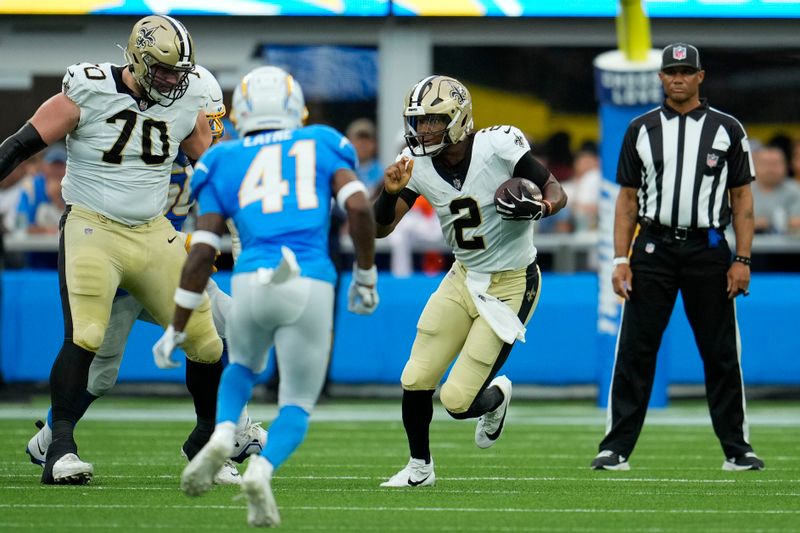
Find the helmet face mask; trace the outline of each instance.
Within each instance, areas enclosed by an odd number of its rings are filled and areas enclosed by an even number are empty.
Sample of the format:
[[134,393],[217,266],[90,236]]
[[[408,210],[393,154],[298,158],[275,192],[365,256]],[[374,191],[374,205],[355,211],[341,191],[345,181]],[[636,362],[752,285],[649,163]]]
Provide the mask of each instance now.
[[472,107],[471,97],[465,86],[455,79],[444,76],[429,76],[414,85],[406,96],[405,101],[406,106],[404,111],[405,139],[408,146],[414,156],[435,156],[448,146],[464,140],[473,128]]
[[223,92],[216,78],[204,67],[200,65],[196,65],[194,73],[206,87],[206,97],[204,105],[204,113],[209,122],[212,135],[212,144],[219,140],[224,134],[225,130],[222,120],[225,116],[227,111],[223,101]]
[[406,142],[414,155],[433,156],[441,152],[449,143],[445,138],[448,131],[449,116],[437,114],[435,115],[406,116],[405,127],[406,132],[405,136]]
[[238,133],[243,136],[253,132],[267,130],[295,129],[303,126],[308,114],[301,86],[294,78],[282,69],[272,66],[257,67],[243,77],[233,93],[231,119]]
[[152,15],[139,20],[133,27],[125,52],[125,57],[132,75],[149,99],[165,107],[169,106],[185,94],[189,86],[189,75],[195,68],[193,43],[191,37],[183,25],[171,17],[159,15]]

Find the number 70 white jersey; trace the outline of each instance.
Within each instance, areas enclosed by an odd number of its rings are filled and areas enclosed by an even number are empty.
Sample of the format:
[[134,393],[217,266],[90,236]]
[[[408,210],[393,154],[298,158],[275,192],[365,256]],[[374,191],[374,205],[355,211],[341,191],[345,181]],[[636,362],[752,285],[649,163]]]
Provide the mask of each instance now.
[[106,63],[99,64],[81,63],[69,67],[63,81],[63,93],[80,108],[79,124],[67,137],[68,162],[66,174],[62,184],[62,193],[66,203],[80,205],[124,224],[139,225],[162,215],[167,200],[171,167],[182,141],[191,134],[205,99],[205,87],[195,75],[190,75],[190,86],[185,95],[168,108],[136,99],[127,92],[121,79],[121,67]]
[[[475,132],[468,170],[460,190],[439,175],[430,157],[415,157],[411,179],[406,188],[425,197],[435,210],[439,219],[445,239],[452,248],[456,259],[471,271],[489,273],[519,269],[532,263],[536,257],[536,249],[533,243],[533,221],[503,220],[495,210],[494,195],[500,184],[512,177],[515,166],[522,156],[530,150],[529,144],[520,130],[512,126],[495,126]],[[412,156],[407,148],[402,155]]]

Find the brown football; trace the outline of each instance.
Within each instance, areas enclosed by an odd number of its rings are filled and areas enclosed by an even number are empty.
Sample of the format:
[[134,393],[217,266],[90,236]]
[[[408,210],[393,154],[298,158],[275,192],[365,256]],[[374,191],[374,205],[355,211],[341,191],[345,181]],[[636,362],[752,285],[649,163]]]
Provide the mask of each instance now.
[[502,183],[496,190],[494,197],[496,205],[498,199],[502,199],[508,201],[507,195],[509,191],[518,198],[520,198],[523,189],[527,189],[528,195],[538,200],[542,200],[542,193],[535,183],[527,179],[523,178],[513,177]]

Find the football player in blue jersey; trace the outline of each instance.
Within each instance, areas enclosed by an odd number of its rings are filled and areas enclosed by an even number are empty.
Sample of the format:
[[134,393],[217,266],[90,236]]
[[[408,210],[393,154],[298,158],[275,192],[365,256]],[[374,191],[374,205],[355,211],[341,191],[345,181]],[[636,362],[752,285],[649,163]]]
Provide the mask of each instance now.
[[[102,343],[90,365],[87,387],[81,403],[80,419],[93,401],[109,392],[116,383],[128,337],[137,319],[156,324],[155,320],[134,297],[125,291],[119,290],[113,302],[108,326]],[[187,155],[183,151],[179,151],[172,166],[168,200],[165,215],[177,232],[181,232],[185,221],[197,199],[192,184],[193,168]],[[221,468],[214,478],[217,484],[239,484],[241,479],[238,470],[232,461],[243,462],[250,453],[260,451],[266,441],[266,431],[257,423],[251,422],[245,407],[237,425],[237,438],[234,455]],[[213,75],[202,66],[196,65],[191,75],[199,78],[208,87],[204,109],[213,137],[212,145],[224,135],[224,127],[221,120],[226,114],[222,90]],[[52,408],[48,413],[46,422],[37,421],[38,432],[28,442],[26,452],[33,464],[44,466],[47,450],[52,441]],[[230,304],[230,297],[222,291],[211,278],[205,290],[210,299],[214,323],[219,335],[224,339],[225,321]],[[208,429],[205,439],[193,432],[181,448],[182,454],[191,459],[206,442],[212,430]]]
[[195,168],[194,181],[201,213],[175,298],[176,308],[172,324],[154,347],[155,356],[168,358],[185,337],[184,329],[194,308],[199,304],[227,219],[231,217],[240,235],[242,248],[232,279],[232,306],[227,326],[230,360],[220,383],[216,428],[209,441],[183,471],[181,486],[188,495],[199,495],[210,488],[214,474],[233,450],[236,420],[251,395],[254,379],[265,368],[268,349],[275,344],[280,369],[279,414],[270,427],[270,436],[262,453],[251,458],[241,486],[248,501],[248,524],[255,526],[277,526],[281,521],[271,488],[271,476],[304,440],[310,415],[324,382],[332,330],[335,271],[328,254],[328,229],[332,198],[346,211],[356,256],[353,279],[349,289],[349,311],[361,314],[371,314],[378,304],[377,273],[374,263],[374,220],[365,185],[356,178],[356,153],[348,140],[337,131],[322,125],[302,127],[306,114],[302,90],[289,74],[276,67],[259,67],[244,77],[234,94],[232,118],[243,139],[218,145],[205,154]]

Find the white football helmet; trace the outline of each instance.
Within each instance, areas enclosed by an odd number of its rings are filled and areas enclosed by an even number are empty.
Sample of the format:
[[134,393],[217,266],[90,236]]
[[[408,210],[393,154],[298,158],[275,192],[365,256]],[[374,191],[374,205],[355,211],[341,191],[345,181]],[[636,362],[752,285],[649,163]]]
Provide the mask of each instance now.
[[265,66],[256,68],[243,77],[233,94],[231,119],[238,133],[243,136],[251,132],[264,130],[292,129],[302,127],[308,115],[302,90],[298,82],[284,70],[273,66]]
[[435,156],[447,146],[463,141],[473,128],[472,105],[470,93],[464,85],[456,79],[445,76],[434,75],[425,78],[414,85],[407,94],[404,101],[405,141],[414,156]]
[[226,108],[223,102],[223,92],[216,78],[204,67],[196,64],[194,72],[206,86],[207,93],[204,108],[205,113],[212,131],[212,136],[215,141],[222,137],[224,133],[224,126],[222,119],[226,114]]

